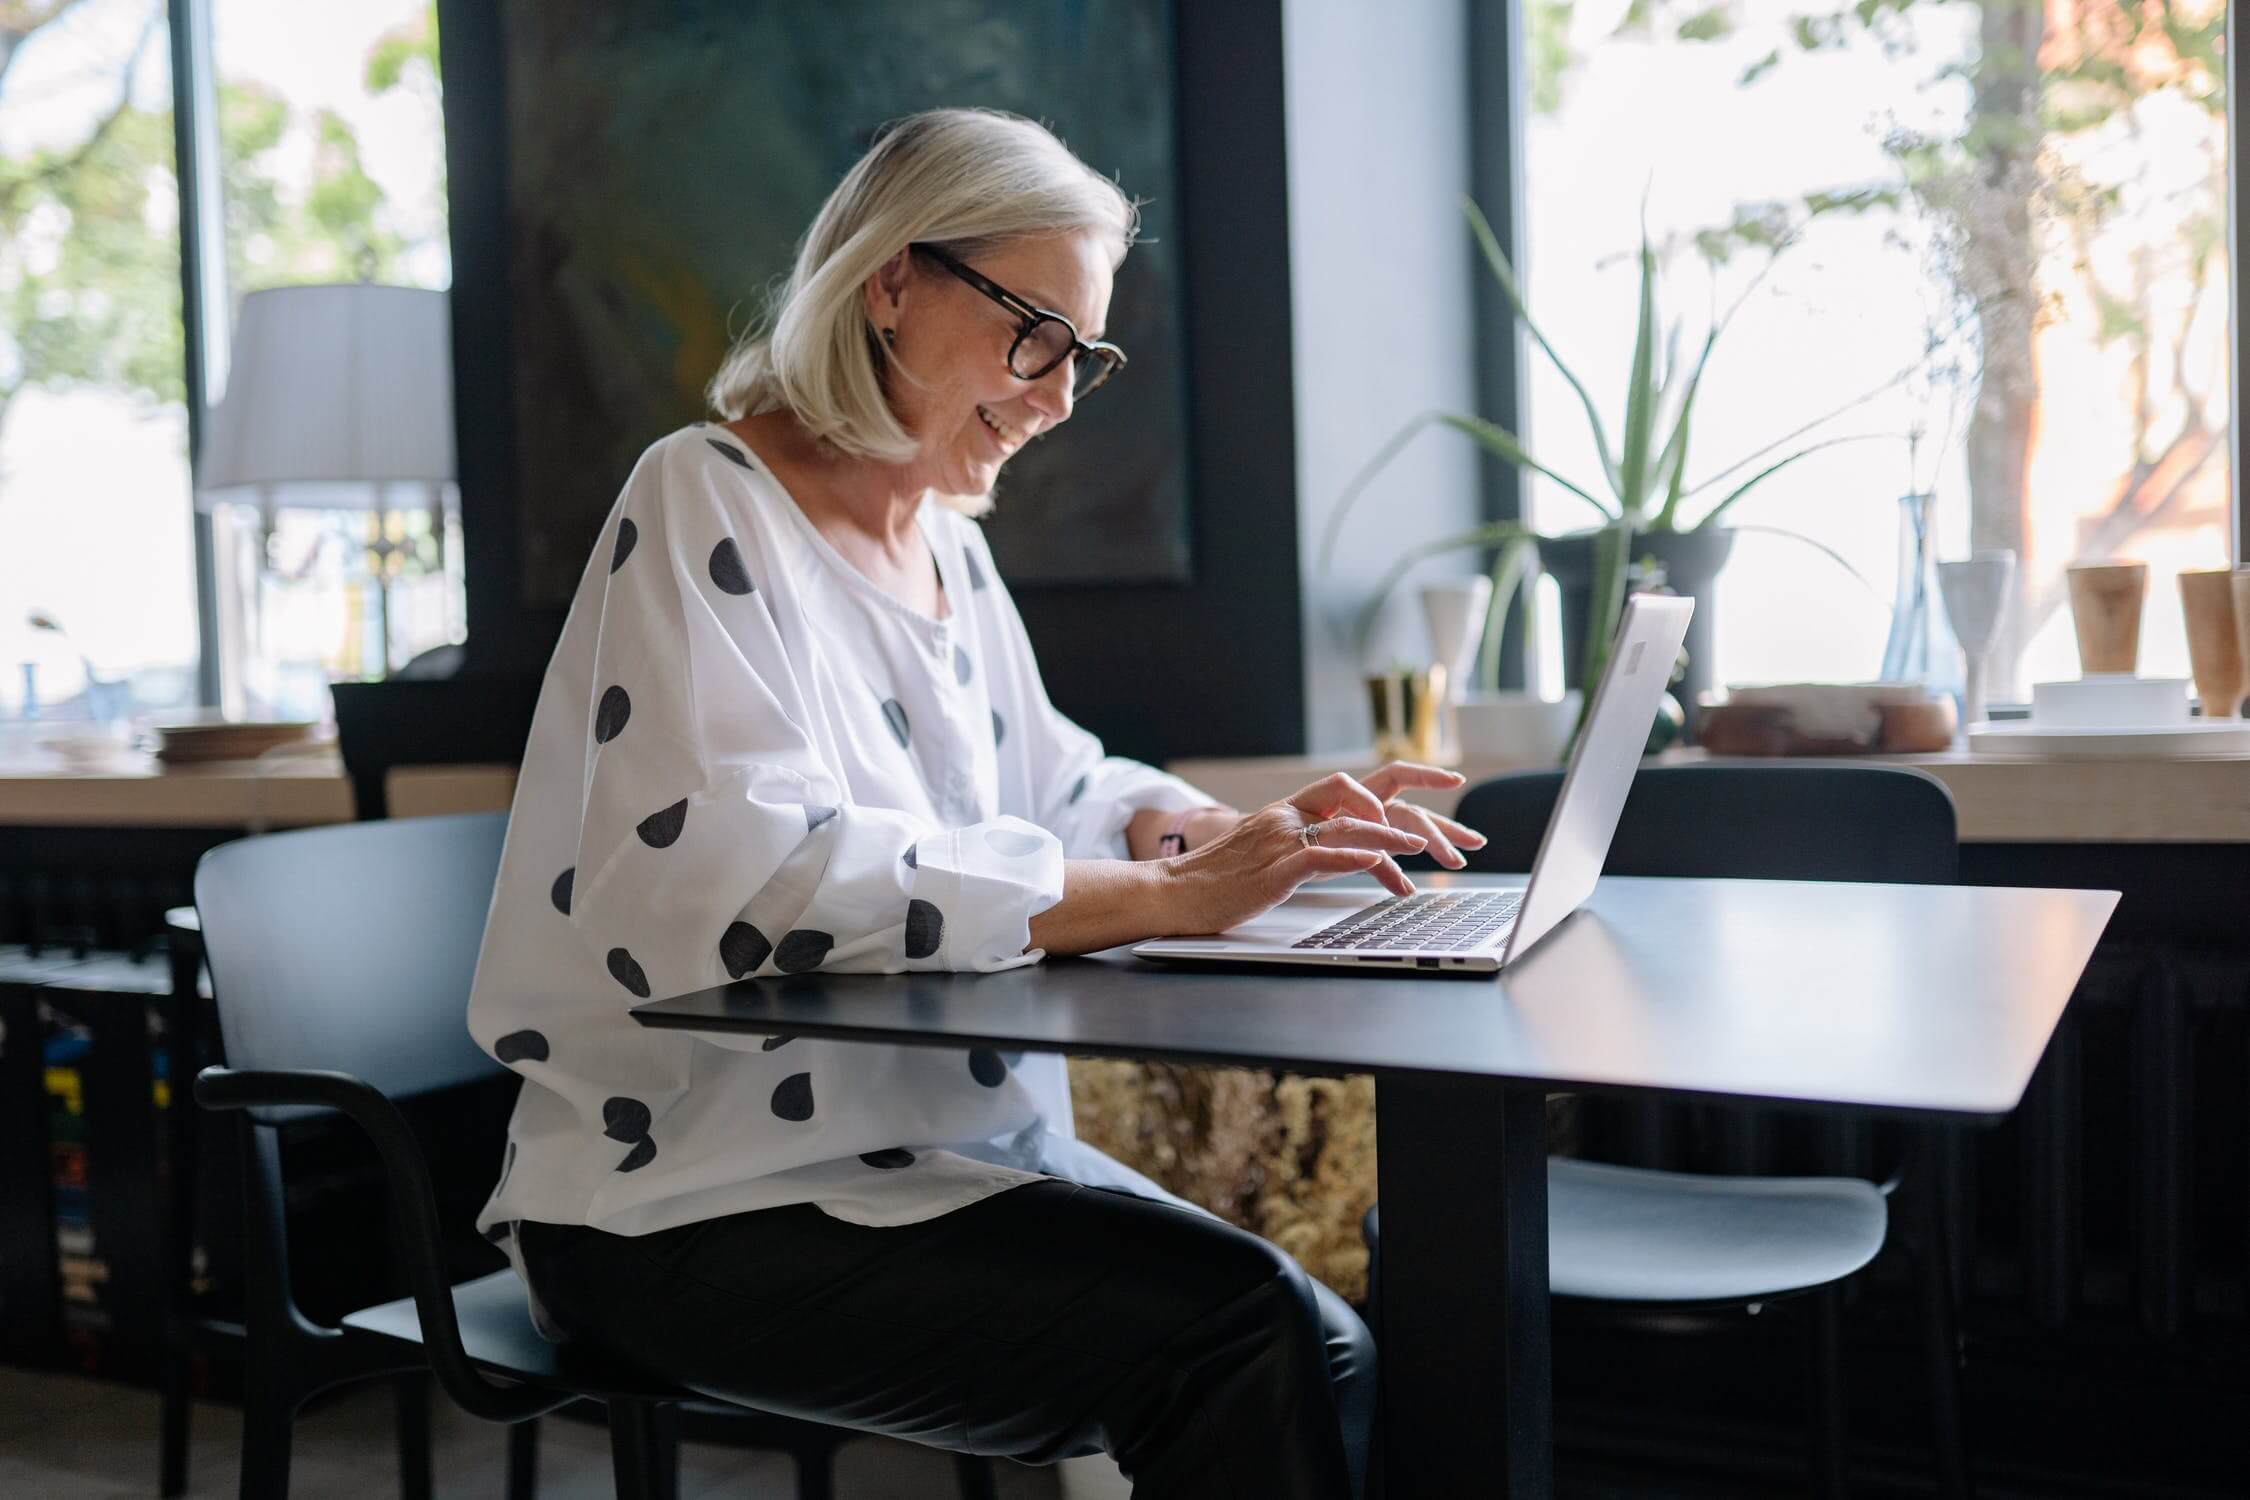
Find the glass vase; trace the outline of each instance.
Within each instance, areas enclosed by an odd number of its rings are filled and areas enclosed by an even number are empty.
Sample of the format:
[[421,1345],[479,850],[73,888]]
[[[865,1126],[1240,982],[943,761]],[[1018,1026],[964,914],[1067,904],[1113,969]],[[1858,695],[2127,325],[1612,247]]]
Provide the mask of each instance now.
[[1885,643],[1879,677],[1886,682],[1927,683],[1931,669],[1931,631],[1934,589],[1932,520],[1935,496],[1925,491],[1900,496],[1896,583],[1890,629]]

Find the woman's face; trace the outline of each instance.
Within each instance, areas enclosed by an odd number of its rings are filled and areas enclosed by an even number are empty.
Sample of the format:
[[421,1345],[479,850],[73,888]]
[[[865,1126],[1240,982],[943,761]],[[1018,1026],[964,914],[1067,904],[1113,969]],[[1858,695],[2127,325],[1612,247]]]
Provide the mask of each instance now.
[[[942,494],[976,495],[990,492],[1002,463],[1030,439],[1070,418],[1072,361],[1067,358],[1038,380],[1021,380],[1010,371],[1007,357],[1022,325],[1019,317],[927,257],[909,254],[884,266],[867,284],[867,313],[877,329],[895,330],[889,393],[895,412],[920,443],[916,464],[925,483]],[[1088,342],[1103,336],[1112,286],[1109,246],[1092,231],[1047,238],[1017,240],[965,260],[973,269],[1027,302],[1067,317]]]

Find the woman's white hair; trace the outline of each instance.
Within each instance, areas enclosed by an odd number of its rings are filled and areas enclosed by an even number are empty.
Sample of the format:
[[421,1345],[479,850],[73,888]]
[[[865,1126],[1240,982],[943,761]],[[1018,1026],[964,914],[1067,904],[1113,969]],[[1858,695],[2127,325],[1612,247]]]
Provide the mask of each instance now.
[[[938,109],[892,121],[829,196],[799,245],[794,267],[750,332],[736,345],[706,388],[710,406],[726,421],[787,407],[815,437],[846,454],[895,464],[913,457],[918,442],[898,419],[884,393],[885,350],[866,314],[861,287],[885,262],[914,242],[932,243],[962,258],[982,253],[1005,241],[1093,230],[1113,239],[1113,267],[1122,261],[1138,230],[1138,208],[1114,183],[1093,171],[1042,125],[1011,114],[986,109]],[[982,497],[959,497],[954,503],[980,510]]]

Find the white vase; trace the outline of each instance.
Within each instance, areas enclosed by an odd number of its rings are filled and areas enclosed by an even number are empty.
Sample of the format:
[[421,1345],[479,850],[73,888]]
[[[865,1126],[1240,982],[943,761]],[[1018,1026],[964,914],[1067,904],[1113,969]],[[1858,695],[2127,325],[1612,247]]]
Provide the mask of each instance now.
[[1478,693],[1456,703],[1463,761],[1478,767],[1550,766],[1560,764],[1578,719],[1581,694],[1575,689],[1553,702],[1525,692]]
[[1461,736],[1457,705],[1461,702],[1483,634],[1492,591],[1490,578],[1483,575],[1472,575],[1426,583],[1419,592],[1431,639],[1433,664],[1444,668],[1446,688],[1440,711],[1437,756],[1449,761],[1460,754]]
[[1491,579],[1481,574],[1434,581],[1421,587],[1420,596],[1432,644],[1432,662],[1445,667],[1451,698],[1457,702],[1463,696],[1483,633],[1492,591]]

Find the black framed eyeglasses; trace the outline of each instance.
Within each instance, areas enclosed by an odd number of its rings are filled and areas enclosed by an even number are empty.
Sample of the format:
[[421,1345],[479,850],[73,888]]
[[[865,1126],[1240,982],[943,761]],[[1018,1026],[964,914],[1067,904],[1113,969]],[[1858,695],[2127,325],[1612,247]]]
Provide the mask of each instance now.
[[1121,349],[1105,341],[1085,341],[1067,316],[1032,304],[935,246],[918,242],[908,248],[938,263],[952,274],[1023,320],[1006,362],[1012,374],[1026,381],[1042,379],[1066,359],[1075,359],[1072,371],[1072,400],[1081,400],[1105,383],[1129,362]]

